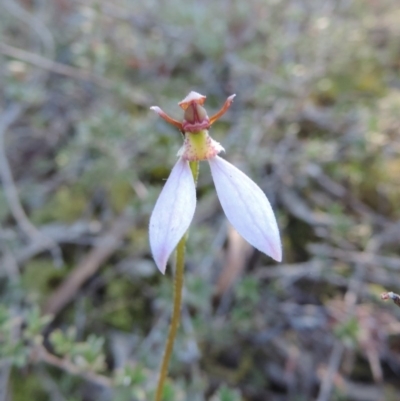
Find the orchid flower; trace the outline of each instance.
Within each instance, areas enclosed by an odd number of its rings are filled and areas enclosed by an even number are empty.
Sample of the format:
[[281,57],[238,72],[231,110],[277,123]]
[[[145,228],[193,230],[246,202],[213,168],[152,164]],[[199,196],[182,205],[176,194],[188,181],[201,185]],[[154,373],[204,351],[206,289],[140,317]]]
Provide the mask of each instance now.
[[207,160],[210,166],[212,176],[221,205],[229,221],[239,234],[253,246],[267,255],[280,262],[282,258],[281,242],[277,223],[269,201],[259,186],[246,175],[230,163],[218,156],[219,152],[224,151],[223,147],[209,136],[209,130],[211,125],[226,112],[232,103],[235,95],[228,97],[220,111],[210,118],[203,107],[206,97],[193,91],[178,104],[184,111],[184,118],[182,122],[177,121],[169,116],[157,106],[150,107],[165,120],[179,129],[184,136],[184,143],[178,154],[179,159],[173,168],[157,201],[150,219],[149,232],[151,250],[158,269],[164,274],[168,259],[180,240],[188,229],[194,215],[196,204],[196,193],[195,184],[189,162]]

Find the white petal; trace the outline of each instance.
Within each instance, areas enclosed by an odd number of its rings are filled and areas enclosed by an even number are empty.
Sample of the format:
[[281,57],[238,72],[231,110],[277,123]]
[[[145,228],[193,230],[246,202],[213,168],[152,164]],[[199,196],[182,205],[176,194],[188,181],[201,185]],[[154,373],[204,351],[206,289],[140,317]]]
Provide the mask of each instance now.
[[167,262],[169,257],[189,227],[194,215],[196,203],[196,193],[195,186],[191,170],[188,162],[181,159],[180,158],[173,168],[167,181],[156,203],[150,219],[149,230],[150,247],[155,261],[159,270],[164,274]]
[[212,175],[220,202],[225,213],[229,221],[239,233],[253,246],[277,261],[282,261],[282,251],[279,231],[273,211],[269,202],[262,190],[247,176],[237,168],[220,157],[217,156],[209,161]]

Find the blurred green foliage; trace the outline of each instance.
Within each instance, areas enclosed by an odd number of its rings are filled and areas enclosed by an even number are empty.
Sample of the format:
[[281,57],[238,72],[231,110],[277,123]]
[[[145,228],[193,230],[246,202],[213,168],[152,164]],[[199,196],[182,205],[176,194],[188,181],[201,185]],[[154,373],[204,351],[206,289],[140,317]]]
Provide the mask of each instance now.
[[[241,272],[223,295],[215,292],[222,272],[235,272],[227,263],[230,242],[207,166],[201,166],[196,216],[189,236],[182,321],[163,401],[316,400],[333,344],[340,341],[348,354],[333,385],[332,400],[364,401],[360,378],[384,399],[399,399],[399,336],[392,332],[400,315],[395,305],[378,304],[378,294],[385,290],[400,291],[398,233],[400,191],[399,132],[400,92],[400,17],[397,0],[371,1],[358,0],[317,2],[309,0],[194,1],[106,2],[102,0],[56,1],[4,0],[0,12],[0,109],[5,112],[10,104],[21,104],[25,110],[4,135],[5,151],[24,211],[41,233],[59,243],[63,263],[18,221],[5,185],[0,192],[0,361],[0,378],[9,378],[9,399],[44,401],[146,401],[152,399],[171,311],[173,269],[159,276],[149,253],[147,235],[149,216],[181,145],[181,135],[148,110],[156,104],[178,119],[182,116],[177,104],[191,89],[206,94],[209,114],[217,110],[229,94],[238,94],[229,112],[212,129],[212,136],[226,147],[226,157],[245,171],[265,190],[279,219],[286,261],[280,268],[256,252],[243,259]],[[133,217],[132,227],[108,260],[101,260],[66,306],[51,317],[40,312],[122,213],[128,211]],[[28,50],[28,57],[15,53],[15,49]],[[59,64],[73,68],[60,74]],[[15,48],[11,54],[2,44]],[[376,372],[382,370],[381,384]],[[353,386],[340,386],[340,380]]]

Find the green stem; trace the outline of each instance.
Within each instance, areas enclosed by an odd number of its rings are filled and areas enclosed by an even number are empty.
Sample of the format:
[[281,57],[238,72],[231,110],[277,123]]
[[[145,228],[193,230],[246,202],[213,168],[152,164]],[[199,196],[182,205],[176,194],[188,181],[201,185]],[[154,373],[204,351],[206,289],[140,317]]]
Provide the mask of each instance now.
[[[160,373],[157,386],[155,401],[162,401],[164,385],[168,371],[168,367],[172,353],[177,331],[180,321],[182,298],[182,292],[184,280],[184,272],[185,250],[188,233],[186,233],[179,242],[176,249],[176,264],[174,284],[174,291],[173,312],[163,357],[160,369]],[[199,169],[199,162],[190,162],[190,166],[195,183],[197,184],[198,173]]]

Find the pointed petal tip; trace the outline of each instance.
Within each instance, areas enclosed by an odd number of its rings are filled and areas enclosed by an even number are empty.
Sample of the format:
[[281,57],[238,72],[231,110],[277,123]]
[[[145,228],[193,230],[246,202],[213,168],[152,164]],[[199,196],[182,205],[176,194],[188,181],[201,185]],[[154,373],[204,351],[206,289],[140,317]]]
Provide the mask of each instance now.
[[152,226],[151,222],[149,227],[150,237],[150,245],[152,256],[158,270],[164,275],[165,273],[170,253],[163,244],[160,246],[155,245],[152,236],[152,232],[154,232],[154,226]]
[[281,240],[280,238],[279,231],[274,232],[276,233],[271,233],[271,234],[268,238],[268,243],[266,251],[264,251],[265,254],[273,259],[277,262],[282,262],[283,255],[282,248]]
[[280,240],[279,235],[279,233],[277,238],[276,235],[272,234],[272,235],[267,236],[267,241],[266,243],[264,238],[263,241],[263,246],[258,248],[255,244],[251,244],[254,246],[260,251],[277,262],[282,262],[282,249]]
[[276,249],[278,250],[274,250],[274,251],[271,255],[271,256],[275,261],[280,263],[281,261],[282,263],[282,249],[280,248]]
[[228,97],[228,101],[232,102],[233,100],[236,96],[236,94],[232,94],[232,95]]
[[166,261],[165,263],[161,263],[156,261],[156,265],[161,274],[165,275],[166,267]]
[[151,105],[150,110],[154,111],[159,114],[162,113],[162,109],[161,111],[160,107],[156,106],[152,106]]

